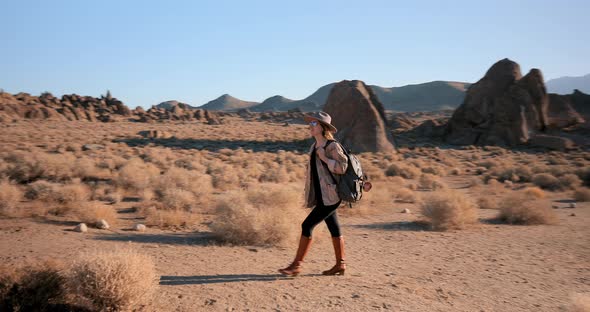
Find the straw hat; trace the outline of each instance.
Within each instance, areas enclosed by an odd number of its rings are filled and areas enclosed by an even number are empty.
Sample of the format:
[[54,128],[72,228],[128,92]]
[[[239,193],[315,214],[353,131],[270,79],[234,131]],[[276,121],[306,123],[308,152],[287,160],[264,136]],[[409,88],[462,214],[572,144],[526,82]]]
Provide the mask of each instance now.
[[318,112],[312,112],[305,115],[304,116],[304,120],[307,124],[308,123],[313,120],[317,121],[324,125],[328,128],[330,132],[336,133],[337,132],[337,128],[331,124],[331,116],[328,114],[322,111]]

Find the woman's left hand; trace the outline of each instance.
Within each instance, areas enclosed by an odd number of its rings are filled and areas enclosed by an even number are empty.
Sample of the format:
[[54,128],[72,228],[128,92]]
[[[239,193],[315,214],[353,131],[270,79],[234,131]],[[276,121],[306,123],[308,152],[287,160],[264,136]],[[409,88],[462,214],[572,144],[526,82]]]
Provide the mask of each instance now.
[[326,152],[324,148],[322,147],[318,147],[316,151],[319,158],[325,162],[326,162],[327,158],[326,156]]

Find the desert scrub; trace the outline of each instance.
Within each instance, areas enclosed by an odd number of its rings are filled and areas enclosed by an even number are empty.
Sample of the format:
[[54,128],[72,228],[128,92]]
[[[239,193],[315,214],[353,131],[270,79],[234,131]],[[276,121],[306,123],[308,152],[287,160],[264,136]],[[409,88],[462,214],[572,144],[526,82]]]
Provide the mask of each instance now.
[[539,224],[555,224],[558,220],[557,216],[553,210],[543,201],[533,199],[524,192],[517,192],[508,195],[500,201],[498,219],[507,223],[512,224],[534,225]]
[[156,273],[154,263],[150,257],[129,249],[120,249],[105,251],[96,251],[82,254],[72,266],[69,276],[69,283],[76,294],[89,301],[95,310],[102,311],[125,311],[149,306],[158,284],[158,277]]
[[292,239],[294,234],[299,233],[299,224],[297,220],[301,220],[304,212],[301,208],[302,191],[292,186],[284,185],[261,184],[257,188],[243,191],[230,191],[220,195],[215,205],[216,213],[214,221],[210,225],[212,232],[221,242],[239,245],[279,245]]
[[18,208],[18,204],[23,196],[22,192],[19,187],[9,182],[9,181],[5,179],[0,181],[0,216],[14,217],[19,216]]
[[590,200],[590,188],[584,187],[580,187],[574,190],[574,198],[576,201],[583,202],[589,202]]
[[475,204],[468,198],[460,192],[453,190],[446,190],[433,193],[424,197],[421,203],[421,212],[434,230],[441,230],[462,229],[471,224],[477,223],[477,210]]

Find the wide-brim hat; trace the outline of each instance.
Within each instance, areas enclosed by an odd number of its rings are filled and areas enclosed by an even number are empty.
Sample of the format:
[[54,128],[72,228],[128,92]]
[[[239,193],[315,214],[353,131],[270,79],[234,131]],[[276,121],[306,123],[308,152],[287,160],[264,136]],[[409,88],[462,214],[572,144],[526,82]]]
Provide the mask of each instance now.
[[322,111],[319,112],[312,112],[304,115],[304,120],[307,124],[308,123],[313,120],[315,120],[326,126],[329,130],[331,132],[335,133],[337,132],[337,128],[331,124],[331,116],[328,114]]

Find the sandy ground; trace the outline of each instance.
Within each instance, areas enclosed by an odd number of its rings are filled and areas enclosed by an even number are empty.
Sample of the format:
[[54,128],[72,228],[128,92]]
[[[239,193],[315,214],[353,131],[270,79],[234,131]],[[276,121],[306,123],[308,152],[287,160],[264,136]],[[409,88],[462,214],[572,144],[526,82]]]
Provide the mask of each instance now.
[[[372,215],[340,217],[346,242],[348,268],[345,276],[325,277],[319,273],[332,266],[334,257],[330,240],[324,225],[320,225],[302,275],[295,278],[283,278],[275,272],[292,260],[296,246],[266,248],[251,246],[218,246],[210,237],[205,223],[197,232],[148,230],[144,233],[128,231],[137,216],[125,210],[135,203],[125,202],[117,204],[121,221],[112,231],[92,229],[86,235],[71,231],[74,223],[66,219],[41,220],[29,219],[0,219],[0,261],[15,264],[44,258],[73,259],[81,250],[110,249],[129,244],[154,258],[160,278],[160,284],[154,307],[158,311],[361,311],[380,310],[403,311],[565,311],[573,293],[590,293],[590,203],[578,203],[577,208],[565,208],[569,204],[559,201],[567,198],[566,193],[551,193],[546,204],[558,205],[559,225],[519,226],[493,223],[487,220],[495,215],[496,210],[480,210],[480,216],[485,222],[466,230],[445,232],[428,231],[414,221],[418,219],[417,208],[412,204],[398,204]],[[412,209],[410,214],[399,213],[405,207]]]

